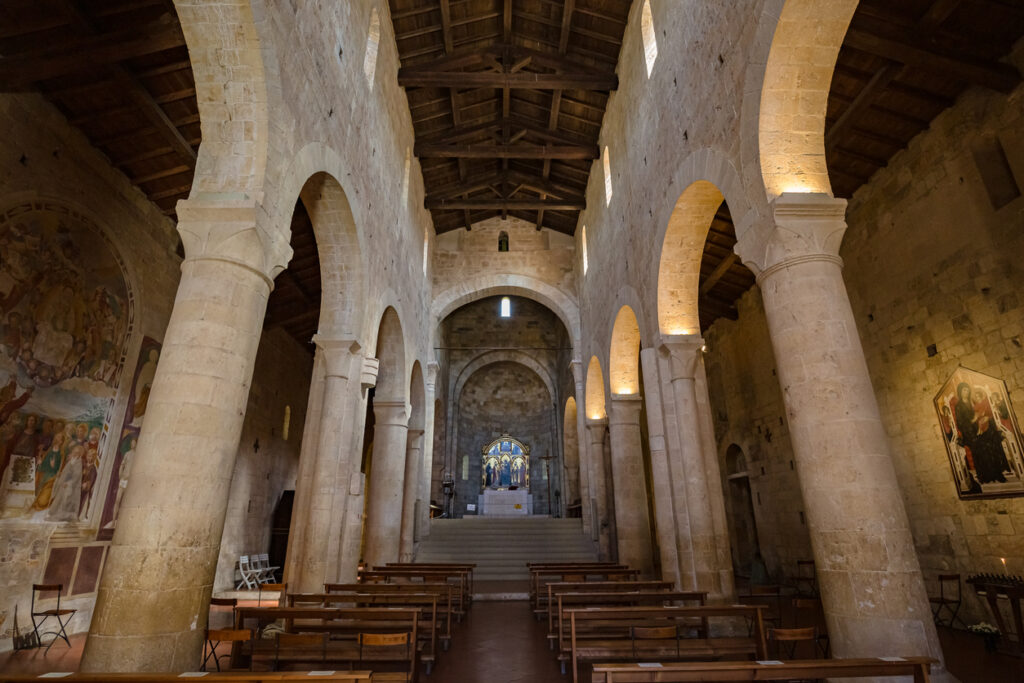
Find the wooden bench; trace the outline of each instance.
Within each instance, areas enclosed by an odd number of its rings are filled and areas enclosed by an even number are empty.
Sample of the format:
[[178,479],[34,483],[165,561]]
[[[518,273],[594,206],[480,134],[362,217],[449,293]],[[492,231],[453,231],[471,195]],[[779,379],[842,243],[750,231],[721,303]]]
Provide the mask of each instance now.
[[409,563],[389,562],[382,569],[397,568],[426,569],[449,569],[467,571],[468,591],[472,597],[473,591],[473,571],[476,567],[476,563],[431,563],[413,562]]
[[538,597],[538,607],[533,610],[537,619],[547,615],[549,632],[552,628],[554,611],[548,607],[555,604],[555,595],[560,592],[566,593],[605,592],[611,592],[664,591],[672,590],[674,584],[669,581],[650,581],[646,580],[631,582],[613,581],[605,582],[600,581],[582,582],[554,582],[546,583],[546,596]]
[[[580,665],[599,662],[676,661],[732,657],[765,659],[767,650],[761,606],[727,606],[667,607],[609,607],[574,609],[567,610],[570,632],[569,650],[558,652],[563,671],[567,662],[572,665],[573,683],[578,683]],[[711,618],[731,620],[744,620],[752,625],[750,636],[715,635],[708,622]]]
[[314,607],[398,607],[419,609],[420,613],[418,626],[419,638],[422,643],[421,658],[429,675],[437,658],[437,644],[440,639],[446,651],[448,649],[450,636],[442,632],[442,620],[447,620],[448,616],[443,616],[438,604],[440,596],[436,593],[396,592],[392,593],[336,592],[316,594],[288,594],[286,599],[288,607],[297,607],[301,608]]
[[596,580],[601,581],[627,581],[634,582],[639,580],[640,571],[623,566],[613,567],[604,566],[600,567],[579,567],[570,569],[552,568],[530,569],[530,590],[531,608],[538,609],[540,597],[545,594],[545,584],[552,582],[583,582]]
[[330,593],[339,592],[392,593],[406,593],[411,591],[437,593],[446,602],[450,603],[452,615],[461,623],[462,619],[465,615],[466,606],[459,586],[455,584],[442,581],[427,583],[410,583],[406,582],[392,583],[377,582],[342,584],[331,583],[325,584],[325,592]]
[[[206,673],[201,677],[202,681],[212,683],[247,683],[280,682],[289,683],[314,681],[321,683],[325,681],[331,683],[352,683],[371,680],[371,671],[337,671],[329,673],[293,672],[212,672]],[[61,675],[59,680],[77,683],[182,683],[195,674],[167,673],[83,673],[75,672]],[[40,683],[53,679],[44,674],[24,674],[0,673],[0,683]]]
[[[287,663],[320,663],[319,669],[327,663],[345,665],[349,668],[376,670],[397,665],[407,670],[409,680],[415,680],[418,667],[418,631],[419,609],[397,608],[301,608],[279,607],[239,607],[236,613],[236,628],[254,627],[255,636],[250,645],[253,666],[281,661]],[[291,648],[283,652],[278,647],[275,639],[261,637],[264,625],[283,620],[285,633],[327,633],[328,639],[324,646],[303,646]],[[402,651],[382,649],[363,649],[357,641],[359,634],[396,634],[409,633],[411,646]],[[240,647],[233,653],[232,666],[239,666],[242,654]]]
[[895,662],[887,659],[837,659],[789,661],[776,664],[761,664],[757,662],[704,662],[682,663],[606,663],[595,664],[592,679],[593,683],[683,683],[695,681],[754,681],[799,679],[804,680],[816,679],[912,676],[915,683],[929,683],[929,666],[938,660],[921,657],[908,657]]
[[468,572],[464,570],[435,569],[389,568],[383,569],[364,570],[360,572],[357,581],[364,584],[371,583],[402,583],[406,584],[435,583],[452,583],[458,586],[460,614],[471,604],[471,596],[468,590]]
[[[681,603],[696,603],[695,607],[706,605],[707,593],[691,591],[656,591],[563,593],[559,592],[555,594],[556,606],[551,612],[548,637],[550,649],[555,649],[557,644],[559,652],[567,648],[570,635],[566,610],[596,607],[622,607],[677,606]],[[707,624],[701,621],[699,628],[706,633]]]

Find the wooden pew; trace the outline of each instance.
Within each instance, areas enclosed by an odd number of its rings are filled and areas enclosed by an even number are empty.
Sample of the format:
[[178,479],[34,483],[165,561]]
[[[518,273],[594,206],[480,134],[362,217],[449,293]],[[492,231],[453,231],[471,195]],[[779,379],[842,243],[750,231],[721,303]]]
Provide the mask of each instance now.
[[[685,591],[654,591],[620,592],[587,592],[583,593],[559,592],[555,594],[555,608],[551,610],[552,617],[549,621],[549,630],[548,637],[550,649],[555,649],[557,644],[559,651],[567,649],[570,636],[566,610],[573,609],[604,607],[624,607],[673,606],[682,603],[697,603],[693,606],[705,606],[707,597],[707,592]],[[699,628],[706,634],[706,623],[702,620]]]
[[362,570],[359,574],[357,581],[361,583],[399,583],[419,585],[421,583],[453,583],[458,586],[460,616],[471,603],[471,596],[468,591],[468,572],[464,570],[431,569],[389,568],[385,569]]
[[552,629],[554,610],[548,607],[555,605],[555,595],[560,592],[584,593],[589,592],[626,592],[672,590],[674,584],[670,581],[660,581],[647,580],[630,582],[616,581],[566,582],[554,582],[546,583],[546,596],[539,596],[538,601],[539,606],[534,610],[535,618],[539,619],[545,615],[548,619],[549,633]]
[[[398,664],[407,669],[410,680],[415,680],[418,672],[418,631],[419,609],[397,608],[301,608],[279,607],[241,607],[236,610],[235,628],[254,628],[255,638],[251,642],[253,665],[260,663],[273,663],[277,658],[275,640],[261,637],[264,625],[283,620],[286,633],[329,633],[324,659],[331,664],[338,663],[354,668],[377,670]],[[385,634],[409,633],[412,645],[406,653],[362,651],[356,639],[360,633]],[[321,649],[317,648],[298,648],[284,653],[282,661],[307,663],[320,660]],[[233,652],[232,665],[238,667],[241,648]]]
[[439,638],[448,650],[448,637],[441,634],[441,619],[438,607],[439,595],[435,593],[399,592],[393,593],[335,592],[315,594],[287,594],[286,601],[288,607],[391,607],[414,608],[420,610],[419,625],[419,636],[422,643],[421,658],[426,667],[426,674],[430,674],[438,652],[437,645]]
[[571,569],[551,568],[531,569],[531,583],[530,587],[531,607],[536,610],[539,606],[539,597],[545,594],[544,586],[550,582],[578,582],[594,580],[607,581],[639,581],[640,571],[623,566],[613,567],[604,566],[602,567],[579,567]]
[[[572,664],[573,683],[578,683],[580,665],[599,662],[630,661],[677,661],[689,659],[718,659],[724,657],[750,657],[765,660],[767,650],[762,611],[764,606],[727,606],[669,607],[610,607],[573,609],[567,610],[570,632],[569,651],[559,653],[559,662]],[[753,624],[750,636],[715,636],[707,623],[710,618],[744,619]],[[675,629],[675,638],[664,638],[644,631],[634,638],[635,631],[659,628]],[[703,629],[703,637],[691,637],[690,633],[698,633]],[[702,628],[694,628],[694,620],[701,622]]]
[[456,585],[445,583],[418,583],[414,584],[400,583],[355,583],[349,584],[327,583],[325,587],[325,593],[403,594],[411,591],[419,593],[431,593],[439,596],[439,613],[445,616],[446,621],[443,625],[443,631],[446,637],[450,639],[452,634],[452,619],[456,619],[460,622],[465,613],[464,609],[461,603],[461,596]]
[[560,572],[573,577],[566,581],[574,581],[586,580],[588,570],[620,569],[625,570],[630,569],[628,565],[609,562],[580,562],[570,563],[547,562],[543,563],[526,563],[529,574],[529,597],[533,608],[538,607],[538,600],[542,597],[543,593],[539,586],[537,574],[551,572],[556,574]]
[[[328,674],[305,672],[245,672],[207,672],[200,679],[210,683],[290,683],[315,681],[319,683],[352,683],[371,680],[371,671],[336,671]],[[183,679],[181,672],[165,673],[85,673],[75,672],[67,674],[62,673],[59,680],[78,683],[181,683]],[[29,674],[0,673],[0,683],[42,683],[48,680],[47,675]]]
[[393,567],[399,568],[442,569],[449,569],[464,570],[468,572],[468,590],[471,596],[473,593],[473,570],[478,566],[474,563],[431,563],[413,562],[409,563],[389,562],[382,568],[387,569]]
[[922,657],[908,657],[898,661],[869,658],[857,659],[798,660],[769,664],[761,664],[757,662],[704,662],[682,663],[606,663],[595,664],[592,679],[593,683],[683,683],[695,681],[757,681],[798,679],[802,680],[844,678],[912,676],[915,683],[929,683],[929,666],[938,660]]

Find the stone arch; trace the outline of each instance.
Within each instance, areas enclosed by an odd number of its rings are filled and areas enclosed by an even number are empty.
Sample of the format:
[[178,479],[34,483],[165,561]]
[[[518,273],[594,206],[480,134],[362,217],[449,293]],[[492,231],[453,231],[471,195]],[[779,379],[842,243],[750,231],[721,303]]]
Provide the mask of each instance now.
[[279,90],[269,83],[264,63],[265,49],[260,39],[253,4],[248,0],[228,0],[214,4],[199,0],[175,0],[174,4],[187,46],[194,76],[202,136],[190,197],[194,201],[213,195],[227,195],[253,201],[260,195],[266,172],[270,132],[268,90]]
[[524,366],[535,372],[545,385],[552,400],[556,395],[554,383],[548,371],[537,361],[527,353],[520,350],[509,349],[490,351],[476,357],[462,369],[456,379],[452,396],[453,400],[457,403],[464,387],[473,374],[484,367],[501,362],[513,362]]
[[859,0],[785,0],[781,7],[776,3],[766,10],[765,27],[778,7],[778,19],[773,25],[758,106],[757,127],[757,154],[762,180],[769,200],[787,192],[832,194],[826,163],[824,137],[828,96],[835,62]]
[[586,378],[586,399],[585,406],[586,418],[594,420],[604,419],[607,415],[605,404],[605,389],[603,375],[600,362],[597,356],[592,356],[589,363]]
[[711,223],[724,198],[722,192],[712,183],[705,180],[698,180],[687,187],[678,198],[668,222],[662,245],[658,275],[657,300],[658,324],[661,333],[671,335],[699,334],[700,329],[698,305],[700,268],[704,246]]
[[620,308],[616,317],[611,336],[609,364],[609,378],[612,394],[631,395],[638,394],[640,390],[639,365],[639,356],[641,339],[639,327],[635,312],[627,305]]
[[406,380],[405,363],[405,344],[401,322],[397,311],[389,305],[382,314],[377,337],[376,354],[379,364],[375,393],[375,400],[380,401],[405,401],[409,384]]
[[579,445],[579,436],[577,428],[577,404],[574,395],[566,398],[563,414],[562,436],[563,440],[563,467],[565,471],[565,483],[566,489],[563,499],[565,504],[573,504],[580,498]]
[[560,318],[570,335],[574,348],[578,348],[580,337],[580,319],[578,307],[575,298],[560,289],[538,279],[523,275],[505,274],[489,274],[467,280],[436,294],[431,307],[431,316],[435,333],[438,325],[450,314],[464,305],[483,298],[498,295],[515,295],[533,300],[549,308]]
[[321,171],[309,176],[298,193],[312,222],[320,265],[320,274],[322,291],[320,308],[319,333],[328,338],[354,337],[360,326],[365,298],[363,266],[358,232],[347,195],[341,185],[333,175]]

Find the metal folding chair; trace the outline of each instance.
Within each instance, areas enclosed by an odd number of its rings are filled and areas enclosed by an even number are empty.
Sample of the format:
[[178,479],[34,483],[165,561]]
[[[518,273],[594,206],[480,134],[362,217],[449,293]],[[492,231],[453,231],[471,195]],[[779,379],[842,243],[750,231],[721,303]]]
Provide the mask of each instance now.
[[250,557],[246,555],[239,556],[238,565],[241,579],[236,586],[236,590],[244,587],[251,590],[257,589],[260,584],[259,579],[260,572],[250,562]]
[[[66,630],[66,626],[77,611],[76,609],[61,609],[60,600],[64,584],[33,584],[31,602],[31,616],[37,641],[41,644],[41,636],[38,629],[50,618],[55,619],[58,625],[56,630],[45,632],[41,635],[55,635],[47,646],[47,651],[58,638],[62,638],[70,648],[70,642]],[[40,599],[46,599],[45,593],[55,593],[57,601],[54,609],[36,609],[35,604],[38,594]]]
[[[207,629],[203,652],[203,659],[201,671],[206,671],[208,662],[211,658],[215,661],[216,671],[221,671],[219,659],[225,657],[230,657],[232,653],[216,654],[216,647],[224,641],[233,644],[237,642],[252,642],[252,632],[247,629]],[[250,670],[252,670],[252,663],[250,657]]]

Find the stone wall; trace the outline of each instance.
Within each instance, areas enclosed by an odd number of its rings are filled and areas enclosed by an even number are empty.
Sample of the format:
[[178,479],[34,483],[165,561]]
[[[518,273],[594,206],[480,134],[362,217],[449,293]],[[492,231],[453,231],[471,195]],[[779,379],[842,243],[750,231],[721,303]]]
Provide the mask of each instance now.
[[[236,582],[234,571],[239,555],[269,552],[272,517],[284,490],[294,491],[313,362],[312,354],[281,329],[264,330],[259,348],[232,480],[214,591],[233,590]],[[285,408],[289,408],[288,436],[283,435]]]
[[[102,350],[87,342],[85,355],[64,369],[37,357],[27,370],[4,364],[3,381],[14,378],[16,400],[32,389],[30,400],[15,410],[4,397],[4,424],[24,427],[24,417],[31,414],[97,427],[98,440],[84,449],[83,470],[91,484],[90,496],[68,516],[50,514],[51,508],[23,509],[41,500],[35,490],[28,497],[4,496],[10,504],[0,525],[0,650],[10,648],[13,611],[17,603],[20,629],[30,625],[29,608],[32,582],[63,582],[71,596],[66,605],[78,609],[68,631],[85,631],[92,615],[96,585],[113,529],[119,483],[129,470],[120,466],[132,440],[118,438],[141,425],[145,369],[139,366],[149,360],[150,343],[158,348],[170,313],[179,276],[175,225],[154,206],[45,100],[33,94],[0,95],[0,129],[5,130],[5,153],[0,161],[0,212],[11,217],[0,230],[5,252],[16,248],[18,215],[33,218],[26,234],[37,240],[51,233],[72,260],[66,264],[56,253],[29,278],[36,283],[26,296],[36,302],[30,328],[18,332],[35,336],[34,350],[58,348],[62,334],[74,336],[84,314],[107,311],[103,339],[114,340],[124,333],[124,343]],[[41,283],[56,275],[74,278],[75,265],[80,265],[86,274],[105,249],[119,262],[126,288],[124,297],[107,283],[102,305],[93,311],[95,301],[57,295],[55,290],[37,291]],[[4,264],[0,294],[7,298],[23,273],[12,262]],[[53,465],[62,464],[54,483],[76,475],[68,466],[72,450],[54,448]],[[36,442],[51,441],[45,421],[39,425]],[[4,327],[4,341],[15,341],[14,327]],[[85,221],[89,231],[76,233],[73,225]],[[141,377],[138,396],[132,393],[134,378]],[[64,212],[49,228],[42,224]],[[65,374],[69,377],[51,386],[50,381]],[[42,254],[48,248],[37,244],[31,248]],[[43,344],[40,335],[48,335],[51,343]]]

